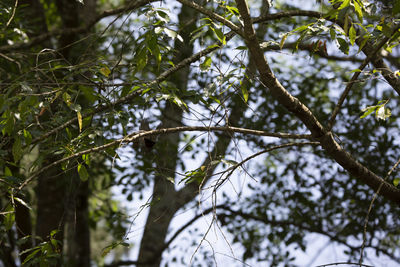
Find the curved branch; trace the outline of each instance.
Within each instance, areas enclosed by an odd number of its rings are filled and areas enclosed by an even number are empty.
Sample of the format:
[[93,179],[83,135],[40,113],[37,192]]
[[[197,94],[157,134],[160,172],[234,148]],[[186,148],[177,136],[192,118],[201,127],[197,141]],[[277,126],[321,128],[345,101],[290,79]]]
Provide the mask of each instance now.
[[135,132],[124,137],[113,141],[104,145],[99,146],[87,149],[61,159],[54,162],[40,169],[30,176],[18,187],[18,191],[20,191],[36,177],[40,174],[47,170],[64,162],[74,159],[78,158],[86,154],[98,153],[103,151],[108,148],[118,146],[122,144],[128,144],[147,136],[151,136],[168,134],[187,131],[227,132],[233,133],[234,132],[244,134],[248,134],[262,136],[266,136],[280,138],[305,139],[309,139],[312,137],[309,135],[299,134],[277,133],[273,133],[262,131],[227,126],[225,127],[221,127],[189,126],[185,126],[183,127],[179,127],[158,129],[154,130],[146,131]]
[[220,187],[233,173],[236,169],[240,167],[248,161],[258,156],[278,149],[296,146],[314,145],[318,145],[321,143],[317,142],[304,142],[300,143],[288,143],[280,145],[273,146],[264,150],[257,152],[231,167],[229,173],[224,178],[220,178],[216,183],[214,191],[216,191],[218,187]]
[[[369,63],[372,59],[388,41],[390,41],[391,37],[385,37],[367,56],[362,63],[358,69],[359,71],[355,72],[352,77],[350,81],[348,82],[346,87],[342,93],[338,102],[333,111],[330,119],[328,125],[328,130],[331,130],[334,124],[336,117],[339,112],[341,107],[345,100],[353,85],[357,80],[362,71]],[[398,27],[393,30],[393,34],[400,28]]]
[[219,15],[203,7],[192,1],[186,0],[177,0],[182,4],[188,6],[198,11],[203,14],[208,16],[212,19],[216,21],[220,22],[230,28],[231,30],[240,35],[243,36],[243,32],[241,28],[230,21]]
[[331,132],[324,128],[310,110],[301,102],[287,91],[277,79],[272,72],[265,58],[255,34],[248,8],[245,0],[236,0],[237,6],[244,23],[245,40],[251,55],[255,62],[260,75],[260,79],[263,85],[268,88],[272,96],[289,111],[301,120],[315,138],[332,158],[351,174],[366,184],[375,191],[382,185],[381,194],[382,195],[400,206],[400,190],[384,180],[356,160],[336,142]]
[[[172,74],[176,72],[186,66],[198,60],[202,57],[220,48],[218,44],[207,48],[197,53],[190,57],[183,60],[174,66],[170,68],[165,71],[152,81],[144,85],[145,89],[138,90],[130,93],[114,102],[101,106],[86,114],[82,114],[82,118],[88,117],[106,110],[114,107],[121,104],[128,103],[132,99],[137,96],[141,94],[146,88],[151,87],[163,81]],[[32,144],[39,142],[65,128],[69,125],[78,121],[76,116],[63,124],[44,134],[36,138],[32,142]],[[226,41],[230,40],[234,35],[233,31],[226,35]]]

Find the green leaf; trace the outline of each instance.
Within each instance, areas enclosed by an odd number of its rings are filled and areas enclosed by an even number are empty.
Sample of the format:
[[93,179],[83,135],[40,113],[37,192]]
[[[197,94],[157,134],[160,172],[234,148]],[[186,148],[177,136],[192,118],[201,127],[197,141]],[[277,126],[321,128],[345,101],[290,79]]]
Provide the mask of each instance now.
[[349,46],[347,42],[342,38],[337,38],[338,44],[339,44],[339,48],[343,53],[348,54],[349,52]]
[[3,226],[4,224],[5,228],[7,231],[11,229],[14,223],[15,219],[15,214],[14,209],[11,205],[7,205],[9,206],[4,210],[7,212],[9,212],[4,215]]
[[367,42],[370,38],[369,36],[363,36],[363,40],[362,40],[360,45],[359,46],[358,52],[356,53],[359,53],[363,48]]
[[248,91],[246,87],[247,86],[243,86],[242,84],[241,89],[243,96],[245,102],[247,103],[249,95]]
[[364,112],[363,115],[360,116],[361,119],[366,117],[375,111],[379,106],[372,106],[368,107],[362,110]]
[[336,32],[334,28],[330,28],[330,29],[329,33],[330,31],[330,36],[332,41],[336,39]]
[[81,112],[78,111],[77,114],[78,123],[79,127],[79,132],[83,131],[82,130],[82,117]]
[[200,65],[201,72],[202,71],[208,71],[211,66],[212,61],[211,57],[206,57],[206,58]]
[[400,178],[398,178],[400,177],[396,178],[393,180],[393,184],[394,186],[398,186],[398,185],[400,182]]
[[[27,256],[22,264],[23,264],[24,267],[28,262],[34,258],[35,258],[35,256],[37,253],[41,251],[41,249],[36,247],[35,247],[31,253]],[[26,252],[28,251],[24,251],[22,252]],[[22,254],[21,252],[20,254]]]
[[354,8],[358,18],[361,23],[363,18],[362,9],[359,3],[357,2],[359,1],[353,1]]
[[86,167],[82,164],[78,164],[77,170],[81,180],[83,181],[87,181],[89,176],[88,171],[87,173]]
[[353,28],[353,24],[350,28],[349,33],[349,37],[351,45],[354,45],[357,35],[356,37],[356,31],[354,27]]
[[395,1],[392,11],[393,16],[394,15],[398,15],[396,14],[400,13],[400,0],[396,0],[396,3]]
[[286,39],[287,39],[287,38],[289,34],[287,33],[283,35],[281,40],[280,43],[280,49],[282,50],[284,44]]
[[12,152],[14,160],[14,162],[17,162],[22,158],[23,154],[22,145],[21,141],[19,137],[16,137],[16,138],[12,147]]
[[221,43],[223,45],[227,44],[226,43],[226,38],[222,31],[219,28],[211,27],[212,30],[216,35],[218,39]]
[[99,69],[101,70],[99,70],[102,75],[108,78],[111,72],[109,68],[106,66],[104,66]]
[[66,106],[70,106],[72,104],[71,100],[71,96],[66,92],[64,92],[63,94],[63,98],[64,102],[68,105]]
[[338,10],[339,10],[343,9],[349,6],[350,2],[350,0],[344,0],[340,6],[339,6]]
[[70,104],[70,106],[69,106],[72,110],[76,112],[80,112],[81,110],[81,106],[78,104]]
[[26,145],[30,145],[32,140],[32,136],[31,136],[30,132],[25,129],[23,131]]

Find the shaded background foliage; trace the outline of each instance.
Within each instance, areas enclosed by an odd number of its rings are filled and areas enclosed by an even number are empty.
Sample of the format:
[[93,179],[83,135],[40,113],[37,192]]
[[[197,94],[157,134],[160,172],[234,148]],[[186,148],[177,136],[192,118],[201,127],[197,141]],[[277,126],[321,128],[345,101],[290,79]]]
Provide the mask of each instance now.
[[[304,124],[278,102],[264,86],[242,40],[236,37],[210,54],[203,56],[161,80],[157,80],[164,72],[203,49],[225,41],[229,29],[214,19],[177,2],[157,4],[150,1],[85,1],[84,5],[74,1],[19,1],[14,11],[14,0],[1,2],[0,74],[1,140],[0,154],[1,190],[0,262],[5,266],[31,265],[56,266],[103,266],[107,255],[112,262],[109,266],[131,265],[144,266],[185,265],[216,266],[215,253],[203,245],[205,230],[192,225],[198,218],[211,218],[210,224],[226,235],[228,246],[232,246],[236,264],[296,266],[296,250],[307,251],[309,234],[318,234],[341,246],[348,256],[345,260],[356,261],[360,259],[365,221],[374,191],[343,169],[319,146],[295,146],[272,151],[244,165],[230,177],[226,176],[233,167],[248,156],[265,148],[291,141],[236,133],[177,133],[153,137],[154,147],[145,146],[144,139],[127,144],[122,141],[95,154],[88,153],[48,169],[22,190],[20,186],[33,173],[52,163],[85,150],[111,143],[143,128],[143,120],[149,122],[150,129],[197,125],[227,125],[269,132],[309,133]],[[343,89],[364,57],[349,45],[352,37],[344,35],[327,20],[318,20],[311,16],[291,16],[255,24],[266,55],[276,76],[286,89],[309,107],[320,122],[327,123]],[[371,64],[362,72],[362,81],[354,84],[350,95],[343,104],[334,127],[335,140],[372,171],[383,177],[398,159],[398,97]],[[370,211],[365,243],[367,259],[372,253],[399,263],[398,237],[399,233],[398,205],[379,196]],[[364,3],[362,25],[370,25],[370,43],[379,42],[393,25],[398,24],[400,1],[347,1],[351,4],[338,13],[336,19],[357,19],[355,5]],[[256,1],[249,3],[253,17],[300,9],[289,1],[274,1],[273,6]],[[134,206],[144,199],[142,208],[149,211],[141,241],[128,239],[138,217],[123,206]],[[201,6],[239,25],[234,2],[198,2]],[[374,105],[383,99],[389,99],[387,106],[394,111],[389,119],[360,118],[362,108]],[[398,32],[392,36],[393,50],[380,53],[392,68],[398,68]],[[344,5],[346,1],[315,1],[314,9],[326,13]],[[171,225],[172,219],[188,208],[195,219],[179,226]],[[237,176],[242,182],[233,195],[226,186],[219,188],[218,184],[224,177],[231,182]],[[193,238],[189,241],[179,238],[179,227]],[[115,186],[120,189],[125,204],[115,198]],[[139,248],[137,259],[132,256],[128,245]],[[46,136],[50,131],[72,120],[54,134]],[[327,42],[327,52],[321,51],[320,41]],[[293,30],[309,24],[309,31]],[[387,181],[395,183],[397,171]],[[282,34],[290,33],[285,43]]]

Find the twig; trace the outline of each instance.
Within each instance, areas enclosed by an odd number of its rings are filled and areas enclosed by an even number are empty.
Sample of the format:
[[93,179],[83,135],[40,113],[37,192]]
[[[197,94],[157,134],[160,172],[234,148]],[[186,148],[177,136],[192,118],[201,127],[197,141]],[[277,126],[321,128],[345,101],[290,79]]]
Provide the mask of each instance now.
[[18,0],[16,0],[14,6],[11,17],[10,18],[6,24],[5,28],[7,28],[13,19],[15,15],[16,9],[18,5]]
[[[374,195],[369,206],[367,214],[365,218],[363,232],[363,241],[361,247],[361,251],[360,255],[359,264],[361,266],[363,255],[364,250],[366,241],[367,225],[369,220],[369,216],[372,210],[372,208],[373,204],[377,197],[383,185],[383,182],[382,182],[375,193],[374,194]],[[389,171],[383,180],[385,181],[392,173],[398,166],[400,163],[400,158]]]
[[[334,124],[336,117],[339,112],[342,105],[351,89],[353,85],[356,81],[361,73],[361,72],[369,63],[372,59],[377,53],[393,36],[391,34],[391,37],[386,37],[383,39],[381,41],[375,48],[364,60],[358,69],[360,70],[356,72],[355,72],[351,79],[348,83],[345,89],[342,93],[340,98],[336,106],[335,107],[328,124],[328,130],[330,131],[332,128]],[[393,30],[393,34],[394,33],[400,28],[399,26]]]

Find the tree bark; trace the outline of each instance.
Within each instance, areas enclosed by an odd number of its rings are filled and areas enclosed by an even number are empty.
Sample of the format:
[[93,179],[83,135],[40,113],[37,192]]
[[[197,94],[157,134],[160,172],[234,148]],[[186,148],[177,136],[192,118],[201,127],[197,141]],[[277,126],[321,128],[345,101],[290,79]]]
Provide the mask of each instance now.
[[[156,175],[154,179],[152,202],[140,246],[138,261],[144,263],[140,266],[160,266],[161,256],[164,249],[164,242],[167,235],[170,222],[179,207],[175,204],[176,200],[176,191],[172,183],[165,178],[169,177],[175,177],[174,173],[177,165],[178,157],[179,133],[169,135],[160,137],[156,149],[156,167],[163,172],[167,176]],[[184,40],[182,44],[179,40],[175,40],[175,47],[176,55],[173,62],[177,63],[193,54],[193,45],[190,44],[190,34],[194,29],[198,14],[193,9],[183,6],[179,15],[179,22],[182,30],[180,34]],[[181,126],[183,110],[174,104],[168,103],[162,112],[163,116],[161,123],[162,128]],[[170,80],[175,84],[180,91],[186,90],[190,70],[188,66],[183,69],[172,76]]]

